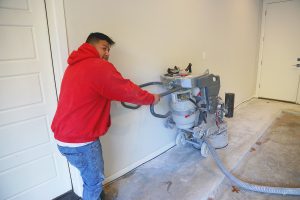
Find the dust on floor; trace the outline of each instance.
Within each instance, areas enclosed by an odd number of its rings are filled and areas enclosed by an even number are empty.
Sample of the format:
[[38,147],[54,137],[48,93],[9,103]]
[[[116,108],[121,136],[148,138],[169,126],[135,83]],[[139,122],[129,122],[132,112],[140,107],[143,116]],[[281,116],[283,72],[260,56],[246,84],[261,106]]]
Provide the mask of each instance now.
[[[238,177],[242,180],[253,183],[278,187],[296,187],[300,188],[300,112],[290,110],[282,113],[282,115],[276,119],[268,130],[252,147],[247,154],[233,172]],[[300,199],[300,196],[288,196],[264,194],[241,190],[226,179],[225,179],[218,190],[217,195],[213,198],[209,198],[212,200],[271,200],[293,200]]]
[[[187,147],[175,147],[157,157],[149,162],[145,163],[126,175],[105,186],[105,191],[107,194],[105,200],[203,200],[231,199],[258,199],[260,194],[254,193],[251,197],[251,192],[242,192],[238,187],[233,187],[229,184],[222,183],[224,176],[219,170],[211,157],[205,158],[201,157],[199,151],[189,146]],[[229,145],[225,148],[217,151],[225,166],[230,170],[237,169],[236,174],[247,181],[251,181],[253,174],[250,173],[250,180],[246,174],[239,174],[238,168],[241,170],[251,164],[244,164],[244,159],[247,154],[260,156],[260,151],[266,147],[271,146],[271,151],[277,152],[272,155],[261,159],[266,163],[260,167],[260,163],[254,163],[253,173],[257,174],[258,178],[262,178],[260,183],[272,183],[276,172],[270,171],[275,166],[282,161],[278,157],[286,160],[284,166],[279,168],[281,172],[293,173],[296,171],[288,167],[290,161],[295,167],[300,166],[297,156],[299,155],[299,146],[291,151],[284,146],[296,146],[300,138],[289,139],[290,135],[286,138],[281,138],[279,133],[275,134],[271,137],[263,138],[254,146],[253,145],[266,131],[283,110],[289,109],[294,110],[294,115],[300,112],[300,106],[298,105],[266,100],[254,99],[249,102],[241,105],[236,111],[234,117],[226,120],[228,124]],[[220,196],[214,197],[216,189],[219,189],[220,184],[227,188],[221,192]],[[295,126],[293,130],[299,130],[299,119],[294,119],[290,125]],[[264,199],[283,199],[282,196],[269,196]],[[287,187],[286,178],[282,178],[282,182],[276,181],[276,183],[284,183]],[[281,143],[288,143],[292,141],[294,145],[278,145]],[[258,174],[258,170],[262,170],[264,177]],[[299,174],[295,174],[293,178],[299,180]],[[264,161],[270,156],[270,161]],[[289,128],[280,127],[285,130]],[[297,199],[294,196],[290,199]],[[299,167],[295,170],[299,172]],[[291,157],[296,159],[287,159]],[[295,182],[300,186],[299,182]]]

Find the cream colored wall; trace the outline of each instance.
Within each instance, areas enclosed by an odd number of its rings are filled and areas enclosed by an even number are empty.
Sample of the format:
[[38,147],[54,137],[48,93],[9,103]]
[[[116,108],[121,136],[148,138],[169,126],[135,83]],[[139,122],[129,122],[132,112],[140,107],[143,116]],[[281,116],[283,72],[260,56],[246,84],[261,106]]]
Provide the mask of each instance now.
[[[258,0],[155,0],[148,1],[134,0],[118,1],[114,0],[64,0],[65,9],[68,44],[70,50],[76,49],[86,38],[90,32],[102,32],[107,34],[115,40],[116,44],[111,51],[111,61],[124,76],[139,84],[146,82],[159,80],[160,74],[164,73],[167,68],[175,65],[185,67],[190,61],[193,65],[194,73],[202,73],[208,68],[211,73],[221,75],[221,94],[223,98],[225,92],[234,92],[236,96],[236,105],[252,97],[255,92],[259,34],[262,2]],[[112,107],[112,127],[106,136],[102,139],[105,163],[105,173],[110,180],[124,173],[173,145],[175,136],[174,131],[165,129],[163,125],[163,120],[152,117],[149,112],[147,107],[135,111],[123,109],[116,101]],[[163,101],[158,110],[162,112],[167,110],[167,102]],[[158,88],[150,88],[151,91],[158,91]]]

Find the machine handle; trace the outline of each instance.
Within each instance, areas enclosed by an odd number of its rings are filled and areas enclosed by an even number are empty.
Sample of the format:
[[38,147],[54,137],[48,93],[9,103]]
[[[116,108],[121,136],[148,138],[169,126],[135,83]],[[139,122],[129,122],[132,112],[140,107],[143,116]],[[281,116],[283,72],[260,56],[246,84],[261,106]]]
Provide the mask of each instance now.
[[179,87],[175,87],[175,88],[169,90],[158,95],[161,97],[163,97],[175,92],[180,90],[183,88]]

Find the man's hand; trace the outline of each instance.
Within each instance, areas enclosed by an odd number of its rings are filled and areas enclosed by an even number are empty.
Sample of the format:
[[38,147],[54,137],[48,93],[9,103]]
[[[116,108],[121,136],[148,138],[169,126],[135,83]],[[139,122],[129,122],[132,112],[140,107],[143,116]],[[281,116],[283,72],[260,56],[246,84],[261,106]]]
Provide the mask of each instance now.
[[160,100],[160,96],[157,94],[153,94],[154,96],[154,100],[153,104],[157,104]]

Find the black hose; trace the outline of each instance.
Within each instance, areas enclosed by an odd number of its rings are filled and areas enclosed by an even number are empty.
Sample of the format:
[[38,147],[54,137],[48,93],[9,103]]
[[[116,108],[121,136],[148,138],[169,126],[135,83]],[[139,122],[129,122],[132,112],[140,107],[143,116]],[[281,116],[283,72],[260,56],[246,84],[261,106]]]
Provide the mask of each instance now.
[[[170,116],[171,114],[170,110],[168,113],[164,114],[159,114],[155,112],[154,108],[154,104],[153,104],[151,105],[150,106],[150,111],[152,115],[158,118],[166,118]],[[167,91],[160,94],[158,95],[161,97],[163,97],[180,90],[183,89],[180,87],[176,87],[172,89]],[[128,105],[124,102],[121,102],[121,105],[126,108],[131,109],[137,109],[142,106],[140,105]],[[150,82],[148,83],[147,83],[139,85],[140,88],[152,85],[161,85],[164,83],[160,82]]]
[[189,98],[189,102],[190,101],[196,106],[200,113],[199,115],[204,122],[207,123],[205,113],[204,115],[204,111],[203,113],[200,108],[197,104],[193,99]]
[[193,103],[199,110],[200,108],[197,104],[193,99],[189,98],[189,101]]
[[166,118],[170,116],[171,114],[171,112],[170,111],[163,115],[161,114],[156,113],[154,110],[154,105],[152,105],[154,104],[150,105],[150,111],[153,116],[159,118]]
[[[153,116],[159,118],[166,118],[170,116],[171,114],[171,112],[170,111],[165,114],[159,114],[155,112],[154,108],[154,104],[153,104],[151,105],[150,106],[150,111]],[[174,88],[170,90],[163,93],[159,94],[160,97],[163,97],[175,92],[180,90],[183,88],[179,87],[175,87],[177,88]]]
[[135,105],[130,106],[132,105],[128,105],[124,102],[121,102],[121,105],[126,108],[131,109],[139,109],[137,108],[141,107],[141,105],[137,105],[133,106]]
[[152,85],[161,85],[164,83],[160,82],[147,82],[149,83],[145,83],[138,86],[141,88]]
[[[126,108],[131,109],[137,109],[142,106],[140,105],[128,105],[124,102],[121,102],[121,105]],[[152,85],[161,85],[164,83],[160,82],[147,82],[149,83],[145,83],[138,86],[141,88]]]

